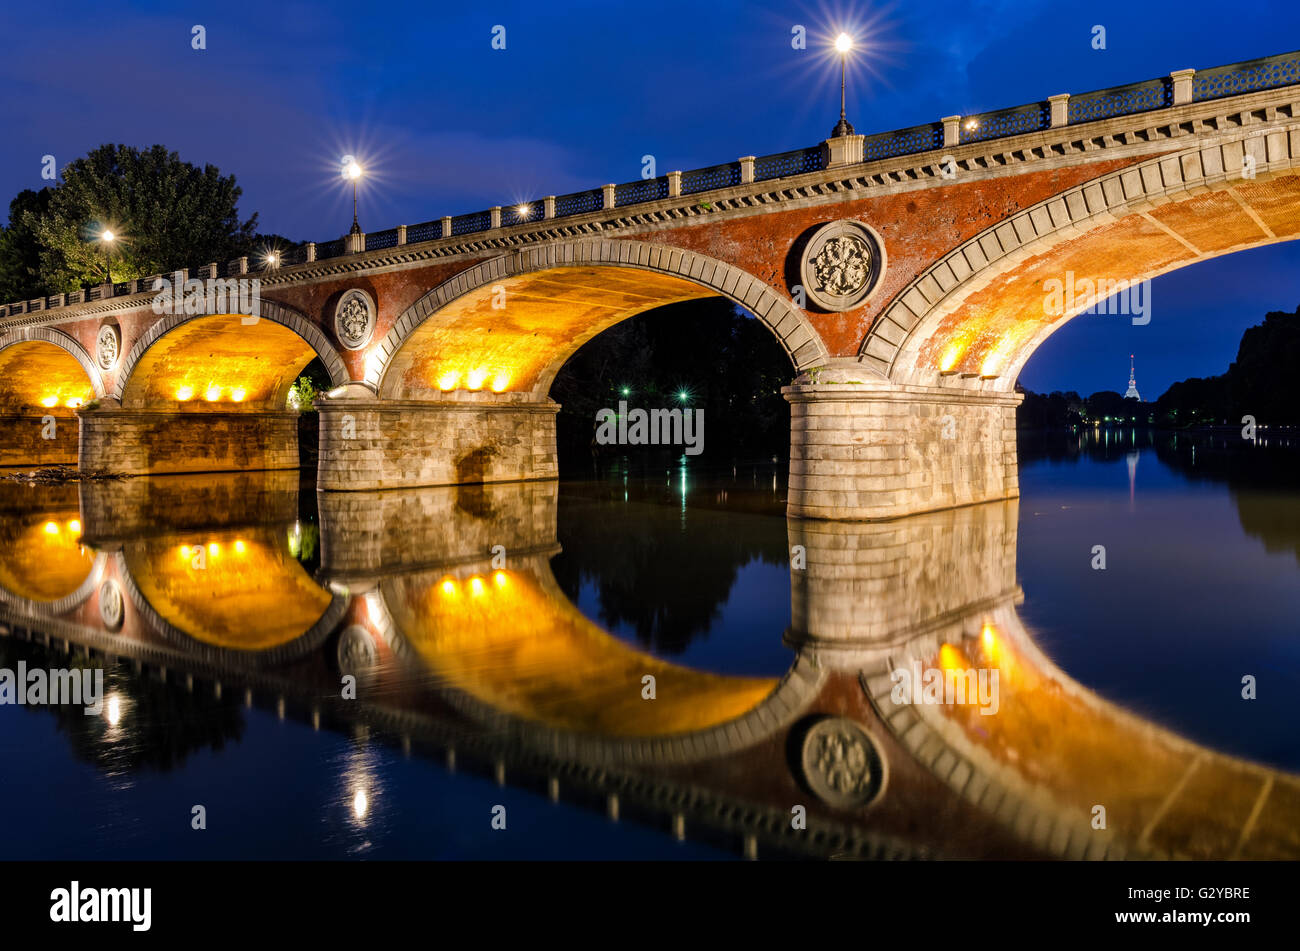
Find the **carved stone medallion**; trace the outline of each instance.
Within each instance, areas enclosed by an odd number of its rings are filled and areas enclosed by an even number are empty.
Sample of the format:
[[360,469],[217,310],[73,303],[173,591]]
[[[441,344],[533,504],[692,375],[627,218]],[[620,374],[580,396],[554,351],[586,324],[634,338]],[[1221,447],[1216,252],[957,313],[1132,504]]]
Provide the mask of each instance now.
[[340,634],[337,646],[337,662],[341,673],[354,675],[360,680],[365,679],[371,672],[377,660],[377,650],[368,632],[357,624],[347,628]]
[[826,803],[837,808],[853,808],[868,804],[881,792],[884,779],[884,765],[871,738],[861,726],[846,718],[830,717],[818,722],[810,729],[804,740],[801,759],[804,776],[809,788]]
[[120,588],[114,580],[105,580],[99,588],[98,599],[100,617],[106,628],[111,631],[116,631],[123,622],[123,596]]
[[804,251],[801,263],[801,276],[807,297],[820,307],[836,313],[848,310],[864,302],[878,285],[885,266],[883,244],[873,230],[857,221],[843,220],[825,224],[815,231]]
[[113,369],[117,362],[120,355],[120,329],[114,324],[103,324],[99,330],[97,340],[96,356],[99,367],[106,371]]
[[354,288],[344,293],[335,308],[334,323],[336,337],[343,346],[351,350],[357,350],[366,346],[373,335],[377,313],[374,300],[367,292]]

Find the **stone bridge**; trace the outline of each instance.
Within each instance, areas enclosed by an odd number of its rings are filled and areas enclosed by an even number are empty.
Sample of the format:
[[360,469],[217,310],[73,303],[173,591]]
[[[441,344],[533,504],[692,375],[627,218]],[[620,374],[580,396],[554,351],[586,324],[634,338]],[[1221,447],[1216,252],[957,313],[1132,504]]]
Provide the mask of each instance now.
[[[1048,306],[1051,281],[1111,289],[1227,253],[1294,238],[1300,229],[1300,52],[1206,70],[1181,70],[1158,79],[870,136],[840,136],[810,148],[372,233],[307,246],[272,267],[245,259],[182,271],[181,280],[219,282],[225,301],[194,295],[168,309],[154,277],[0,307],[0,465],[70,462],[132,474],[298,467],[297,419],[285,406],[290,384],[317,357],[335,386],[320,404],[318,486],[351,490],[554,478],[557,472],[552,381],[565,360],[590,338],[625,318],[671,302],[722,295],[768,325],[793,364],[789,514],[838,520],[885,518],[1018,495],[1013,388],[1023,363],[1053,330],[1093,302],[1086,296]],[[256,306],[240,307],[237,281],[258,281]]]

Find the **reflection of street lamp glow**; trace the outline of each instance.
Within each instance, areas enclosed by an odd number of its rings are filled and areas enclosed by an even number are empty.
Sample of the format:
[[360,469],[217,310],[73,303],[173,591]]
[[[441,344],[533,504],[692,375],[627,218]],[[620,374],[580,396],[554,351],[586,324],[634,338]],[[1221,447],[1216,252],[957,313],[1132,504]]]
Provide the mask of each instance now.
[[179,387],[176,394],[178,401],[188,401],[193,395],[193,388],[187,385]]
[[246,394],[246,390],[242,387],[235,387],[231,392],[231,397],[233,401],[238,402],[242,401]]
[[207,546],[209,555],[214,557],[220,554],[220,545],[214,542]]
[[234,550],[237,554],[241,554],[245,553],[246,549],[245,543],[241,540],[236,540],[234,543]]
[[361,819],[365,817],[368,811],[368,798],[364,790],[358,789],[355,794],[353,800],[353,811],[356,818]]
[[455,587],[454,582],[449,579],[444,581],[441,587],[444,595],[450,596],[455,594]]
[[510,378],[508,373],[498,373],[493,379],[491,387],[494,392],[501,392],[505,390],[509,383]]
[[440,390],[447,391],[454,389],[459,379],[459,373],[453,371],[449,371],[438,377],[438,386]]
[[47,408],[51,408],[57,405],[58,401],[58,396],[48,396],[41,400],[41,404]]
[[105,718],[110,726],[117,726],[122,717],[121,701],[117,694],[112,694],[107,700],[105,707]]
[[205,393],[205,399],[210,402],[218,400],[220,396],[220,389],[217,385],[210,384]]
[[471,591],[474,596],[478,596],[482,595],[484,588],[482,579],[478,577],[473,577],[471,580]]
[[497,571],[494,575],[494,580],[498,587],[503,588],[506,586],[507,582],[506,574],[502,571]]
[[69,531],[75,534],[79,534],[81,530],[81,524],[79,520],[75,519],[69,521],[67,527]]
[[72,397],[67,400],[65,405],[70,408],[79,408],[82,404],[82,400],[78,397]]
[[44,531],[48,534],[58,534],[59,530],[58,525],[52,521],[48,521],[44,527]]
[[467,375],[467,386],[471,391],[481,389],[487,379],[487,371],[481,368],[470,371]]

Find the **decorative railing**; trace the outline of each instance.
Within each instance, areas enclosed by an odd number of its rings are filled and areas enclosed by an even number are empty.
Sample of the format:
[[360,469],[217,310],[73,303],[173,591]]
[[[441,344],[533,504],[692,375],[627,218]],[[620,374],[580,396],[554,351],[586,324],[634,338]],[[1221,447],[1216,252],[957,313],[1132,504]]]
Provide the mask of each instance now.
[[1123,116],[1165,107],[1173,104],[1171,80],[1166,77],[1105,89],[1070,97],[1068,104],[1068,123],[1073,124]]
[[443,237],[442,221],[431,221],[408,227],[406,236],[408,243],[416,243]]
[[741,184],[741,166],[739,162],[734,162],[682,173],[680,193],[684,195],[730,187]]
[[[1300,51],[1197,71],[1188,70],[1165,77],[963,117],[862,137],[861,163],[870,163],[956,146],[1152,111],[1174,106],[1300,84]],[[734,187],[750,181],[763,182],[825,170],[829,151],[826,144],[612,186],[612,202],[607,200],[604,187],[500,209],[499,227],[513,227]],[[305,244],[280,252],[278,267],[487,231],[494,227],[494,211],[482,211],[364,235],[359,242],[346,236],[315,245]],[[129,294],[149,289],[142,280],[88,288],[69,293],[0,305],[0,317]],[[187,270],[189,276],[236,276],[247,271],[261,272],[263,262],[243,259],[211,268],[205,265]],[[749,180],[745,174],[745,162],[753,161]]]
[[563,196],[556,198],[556,217],[566,217],[572,215],[585,213],[603,208],[603,190],[599,188]]
[[754,165],[754,181],[764,181],[821,170],[825,167],[826,161],[825,150],[819,146],[756,158]]
[[668,178],[664,178],[655,178],[619,185],[615,187],[614,203],[616,207],[653,201],[669,196],[669,187]]
[[385,231],[367,234],[365,246],[367,250],[385,249],[397,246],[398,242],[398,230],[394,228]]
[[1042,130],[1050,127],[1050,109],[1047,103],[1037,103],[964,117],[961,124],[961,143],[965,144]]
[[1193,80],[1193,101],[1202,101],[1300,83],[1300,52],[1258,59],[1238,64],[1217,67],[1197,72]]
[[921,153],[942,147],[944,143],[943,123],[931,123],[902,130],[878,134],[866,137],[863,144],[864,161],[876,161],[906,155]]

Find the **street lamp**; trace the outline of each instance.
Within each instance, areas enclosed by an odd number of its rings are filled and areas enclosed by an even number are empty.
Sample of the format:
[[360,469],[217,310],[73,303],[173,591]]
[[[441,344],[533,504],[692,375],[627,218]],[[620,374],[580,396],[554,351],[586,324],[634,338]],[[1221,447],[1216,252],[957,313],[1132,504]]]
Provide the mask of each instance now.
[[112,230],[106,229],[101,232],[100,238],[105,251],[107,282],[112,285],[111,268],[111,259],[110,250],[112,242],[116,239]]
[[854,127],[847,121],[845,105],[846,71],[846,61],[853,44],[852,38],[846,33],[840,33],[835,42],[835,48],[841,59],[841,108],[839,121],[832,132],[832,137],[836,138],[854,134]]
[[354,215],[354,220],[349,234],[360,234],[361,230],[359,226],[357,215],[357,181],[364,172],[356,161],[351,161],[344,169],[345,176],[351,180],[353,193]]

